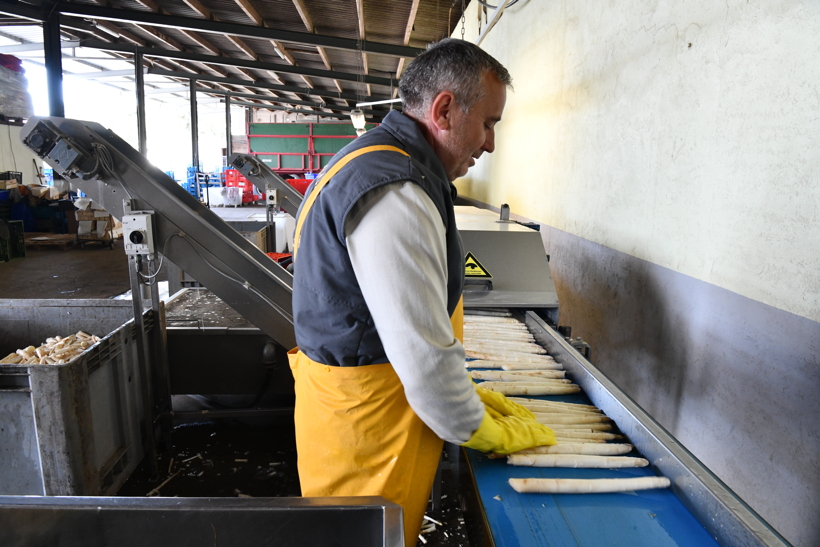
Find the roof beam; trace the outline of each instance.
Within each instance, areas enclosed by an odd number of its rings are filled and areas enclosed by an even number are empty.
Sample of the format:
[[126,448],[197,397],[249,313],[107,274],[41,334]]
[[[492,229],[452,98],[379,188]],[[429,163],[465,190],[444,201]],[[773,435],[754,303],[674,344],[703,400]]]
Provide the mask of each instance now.
[[[225,66],[231,66],[262,70],[269,70],[277,72],[284,72],[301,75],[358,82],[363,81],[370,84],[389,86],[393,83],[391,79],[371,76],[361,76],[354,74],[295,66],[217,56],[213,56],[181,51],[172,51],[163,49],[147,47],[139,47],[139,52],[147,56],[183,60]],[[80,46],[108,51],[118,51],[128,53],[134,53],[134,48],[126,45],[109,43],[92,40],[82,40]]]
[[[365,37],[365,28],[363,0],[356,0],[356,6],[360,41],[364,45]],[[367,54],[365,50],[367,49],[362,44],[361,51],[363,73],[366,77],[369,71]],[[366,85],[366,91],[369,96],[373,93],[369,85]]]
[[84,4],[61,2],[56,7],[63,15],[99,19],[129,23],[142,23],[159,27],[186,29],[194,31],[263,39],[356,51],[363,49],[367,52],[398,57],[414,57],[421,53],[423,49],[373,42],[362,42],[352,39],[300,32],[276,30],[270,28],[217,21],[167,15],[148,12],[113,9]]
[[14,4],[0,3],[0,14],[27,19],[32,21],[45,22],[49,14],[48,10],[39,10],[27,5],[18,3]]
[[[403,43],[404,45],[408,45],[415,21],[420,1],[421,0],[413,0],[405,32]],[[403,56],[398,62],[396,77],[399,79],[403,71],[406,59]]]
[[[312,89],[302,88],[294,86],[271,84],[266,82],[254,81],[250,81],[234,78],[227,78],[208,76],[203,76],[192,74],[153,68],[149,68],[149,74],[188,79],[193,78],[205,81],[216,82],[232,85],[248,87],[301,94],[338,99],[358,101],[361,98],[357,95],[352,93],[344,93],[316,88]],[[371,97],[366,97],[365,101]]]
[[252,6],[248,0],[234,0],[236,3],[249,18],[258,26],[264,26],[264,21],[263,19],[256,9]]
[[[0,54],[11,54],[32,51],[43,51],[43,43],[35,42],[28,43],[23,43],[15,45],[0,46]],[[65,40],[60,43],[61,49],[69,49],[79,47],[79,40],[65,41]]]
[[284,111],[292,113],[302,114],[306,116],[314,116],[339,119],[342,119],[347,115],[339,113],[334,114],[317,111],[294,109],[281,106],[269,105],[232,100],[230,104],[235,105],[274,110]]

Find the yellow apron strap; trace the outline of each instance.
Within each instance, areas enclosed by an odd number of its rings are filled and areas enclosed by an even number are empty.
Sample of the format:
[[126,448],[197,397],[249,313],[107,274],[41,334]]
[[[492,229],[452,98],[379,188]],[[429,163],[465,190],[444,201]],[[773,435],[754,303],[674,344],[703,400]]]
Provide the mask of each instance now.
[[387,145],[376,145],[359,149],[348,154],[336,162],[333,166],[321,179],[317,185],[309,195],[304,204],[296,224],[294,236],[294,258],[298,249],[302,229],[304,221],[321,191],[330,181],[332,177],[350,161],[366,153],[377,151],[394,151],[409,157],[408,153],[396,147]]

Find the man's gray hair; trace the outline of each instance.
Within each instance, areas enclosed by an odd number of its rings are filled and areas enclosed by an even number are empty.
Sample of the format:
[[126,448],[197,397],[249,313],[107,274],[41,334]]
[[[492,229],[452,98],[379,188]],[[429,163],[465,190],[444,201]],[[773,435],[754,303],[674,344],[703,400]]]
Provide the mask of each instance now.
[[478,101],[482,99],[483,87],[480,83],[488,71],[495,75],[502,84],[511,86],[512,79],[506,68],[495,59],[476,45],[462,40],[447,38],[431,45],[410,63],[399,81],[399,93],[404,105],[404,112],[421,117],[425,115],[435,97],[444,90],[452,92],[459,107],[467,111]]

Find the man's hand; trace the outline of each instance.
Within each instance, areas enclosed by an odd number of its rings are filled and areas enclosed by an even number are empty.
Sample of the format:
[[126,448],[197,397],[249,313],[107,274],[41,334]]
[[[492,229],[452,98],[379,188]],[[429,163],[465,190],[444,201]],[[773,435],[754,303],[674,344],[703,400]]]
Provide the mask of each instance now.
[[535,419],[534,415],[531,411],[519,404],[512,401],[501,393],[496,392],[477,386],[476,391],[482,401],[485,405],[488,411],[492,410],[497,412],[502,416],[515,416],[525,418]]
[[557,443],[553,430],[548,427],[538,423],[532,418],[513,416],[504,416],[488,406],[485,415],[479,427],[467,442],[461,445],[469,448],[473,448],[485,452],[492,452],[502,454],[507,454],[541,445],[553,445]]

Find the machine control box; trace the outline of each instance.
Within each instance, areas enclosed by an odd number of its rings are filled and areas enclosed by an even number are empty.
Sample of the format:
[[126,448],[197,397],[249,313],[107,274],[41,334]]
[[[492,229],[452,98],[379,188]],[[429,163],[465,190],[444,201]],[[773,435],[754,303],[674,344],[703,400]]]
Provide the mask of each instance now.
[[145,213],[133,213],[122,217],[123,232],[123,238],[126,255],[135,255],[152,256],[155,252],[154,237],[152,227],[152,215]]

